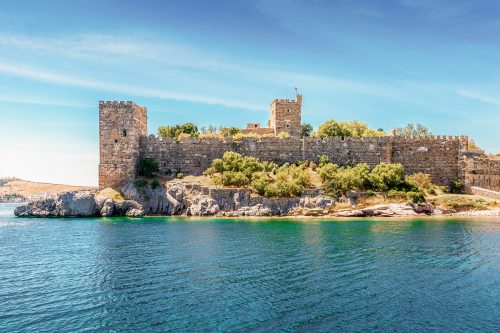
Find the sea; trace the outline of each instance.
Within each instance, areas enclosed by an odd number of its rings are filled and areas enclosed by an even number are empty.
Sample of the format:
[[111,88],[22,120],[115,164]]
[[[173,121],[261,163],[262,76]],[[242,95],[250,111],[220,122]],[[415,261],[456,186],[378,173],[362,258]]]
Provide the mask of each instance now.
[[17,218],[13,216],[14,204],[0,204],[0,332],[476,332],[500,332],[500,218],[343,219],[238,219],[153,217],[139,218]]

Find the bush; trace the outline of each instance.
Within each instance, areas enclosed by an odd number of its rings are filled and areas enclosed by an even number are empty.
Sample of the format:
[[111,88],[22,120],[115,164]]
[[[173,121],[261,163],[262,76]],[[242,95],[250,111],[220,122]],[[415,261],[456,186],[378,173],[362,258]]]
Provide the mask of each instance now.
[[410,175],[405,178],[406,182],[421,190],[428,191],[430,191],[434,189],[434,185],[432,183],[431,178],[429,174],[421,173],[415,173],[411,175]]
[[243,138],[259,138],[260,136],[256,134],[252,133],[243,133],[239,132],[232,136],[233,140],[238,141],[242,141]]
[[284,139],[289,137],[289,134],[287,132],[283,131],[281,133],[280,131],[277,135],[278,138],[280,139]]
[[159,181],[155,179],[155,181],[154,179],[151,183],[151,188],[154,189],[158,188],[161,185]]
[[391,189],[396,189],[402,186],[404,181],[404,167],[400,164],[394,164],[380,163],[371,171],[369,177],[369,181],[374,189],[382,191],[387,191]]
[[460,180],[456,179],[456,180],[451,181],[449,186],[451,194],[452,193],[458,194],[463,192],[464,188],[464,186]]
[[319,158],[319,167],[321,167],[329,163],[329,157],[326,155],[321,155]]
[[159,165],[155,158],[150,157],[146,157],[139,160],[138,167],[138,172],[139,176],[151,177],[154,173],[159,171]]
[[235,127],[220,127],[219,130],[219,132],[222,136],[227,137],[231,137],[235,135],[240,132],[240,129]]
[[148,185],[147,181],[143,179],[138,179],[134,181],[134,186],[137,188],[143,188]]
[[359,164],[354,167],[339,167],[335,164],[329,163],[320,168],[319,175],[323,183],[323,186],[327,194],[337,197],[342,193],[344,193],[350,190],[364,190],[370,187],[369,177],[370,173],[370,169],[367,164]]
[[250,180],[243,172],[239,172],[228,171],[224,172],[215,178],[214,182],[217,184],[227,186],[244,186],[250,184]]
[[246,186],[251,184],[251,188],[256,192],[261,195],[269,197],[293,197],[303,193],[305,186],[309,185],[310,181],[310,176],[307,170],[307,163],[302,163],[299,165],[290,165],[286,164],[280,167],[272,162],[261,162],[256,158],[249,156],[243,156],[234,152],[226,152],[221,159],[217,159],[213,160],[211,166],[206,170],[204,174],[214,177],[214,183],[226,186]]

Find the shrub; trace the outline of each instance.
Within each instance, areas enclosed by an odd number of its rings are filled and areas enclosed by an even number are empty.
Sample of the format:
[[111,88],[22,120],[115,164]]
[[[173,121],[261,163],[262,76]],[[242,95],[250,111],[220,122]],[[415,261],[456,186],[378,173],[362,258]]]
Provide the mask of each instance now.
[[146,157],[139,160],[138,167],[138,172],[139,176],[151,177],[154,173],[159,171],[159,165],[155,158],[150,157]]
[[266,191],[266,188],[271,184],[273,180],[268,174],[264,172],[259,172],[261,173],[256,173],[253,177],[252,183],[251,184],[253,189],[260,195],[264,196]]
[[386,191],[392,189],[396,189],[402,185],[404,181],[404,167],[400,164],[394,164],[380,163],[371,171],[369,176],[369,180],[374,189],[382,191]]
[[415,173],[411,175],[410,175],[405,178],[406,182],[412,185],[421,190],[428,191],[433,190],[434,186],[432,183],[431,178],[429,174],[421,173]]
[[222,136],[227,137],[231,137],[235,135],[240,132],[240,129],[235,127],[220,127],[219,130],[219,132]]
[[134,186],[137,188],[143,188],[148,185],[147,181],[143,179],[138,179],[134,181]]
[[240,132],[233,135],[233,140],[237,141],[241,141],[244,138],[259,138],[259,135],[252,133],[242,133]]
[[451,181],[449,186],[451,194],[452,193],[462,193],[464,189],[464,186],[460,180],[456,179],[456,180]]
[[155,179],[155,181],[154,179],[151,183],[151,188],[154,189],[158,188],[161,185],[159,181]]
[[214,182],[217,184],[227,186],[242,186],[250,184],[250,180],[243,172],[239,172],[227,171],[221,174],[215,178]]
[[284,139],[289,137],[289,134],[287,132],[283,131],[279,133],[278,132],[277,137],[280,139]]
[[452,209],[457,211],[472,210],[481,210],[488,209],[488,205],[486,205],[484,201],[476,197],[470,196],[460,195],[448,194],[431,199],[430,201],[435,205],[441,206],[448,209]]
[[425,195],[423,191],[409,191],[411,192],[407,192],[406,195],[407,199],[412,201],[414,203],[424,203],[425,201]]
[[350,190],[362,190],[367,189],[370,185],[369,179],[370,169],[367,164],[359,164],[354,167],[339,167],[333,163],[329,163],[320,168],[319,175],[323,182],[323,186],[327,194],[336,197],[338,197],[340,193],[344,193]]
[[327,164],[328,162],[329,164],[329,157],[326,155],[321,155],[319,158],[319,167],[321,167]]

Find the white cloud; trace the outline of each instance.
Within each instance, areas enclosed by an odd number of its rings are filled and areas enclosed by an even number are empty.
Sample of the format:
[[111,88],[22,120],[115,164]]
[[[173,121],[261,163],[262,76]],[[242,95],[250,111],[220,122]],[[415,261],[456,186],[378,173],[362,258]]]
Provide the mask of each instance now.
[[472,99],[485,103],[495,105],[500,105],[500,98],[496,95],[494,96],[490,95],[480,92],[462,89],[458,89],[457,92],[460,96],[466,97]]

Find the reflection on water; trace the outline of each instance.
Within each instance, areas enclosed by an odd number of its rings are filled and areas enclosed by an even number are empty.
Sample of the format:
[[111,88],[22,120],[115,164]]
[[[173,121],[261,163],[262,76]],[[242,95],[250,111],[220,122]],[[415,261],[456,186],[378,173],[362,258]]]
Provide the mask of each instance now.
[[0,205],[0,332],[48,331],[239,331],[423,331],[498,331],[500,301],[500,220],[417,220],[359,220],[346,222],[269,220],[248,222],[239,220],[192,220],[153,218],[139,219],[15,219],[10,215],[14,205]]

